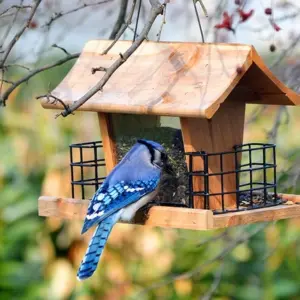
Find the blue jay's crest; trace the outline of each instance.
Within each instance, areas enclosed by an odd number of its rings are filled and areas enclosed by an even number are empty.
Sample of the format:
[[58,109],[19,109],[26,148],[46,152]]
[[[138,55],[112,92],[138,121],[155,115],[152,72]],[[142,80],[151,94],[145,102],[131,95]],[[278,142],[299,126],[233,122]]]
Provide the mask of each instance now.
[[164,150],[163,146],[156,142],[149,140],[144,139],[140,139],[136,142],[146,145],[147,145],[153,148],[153,149],[157,149],[158,151],[165,152],[165,148]]
[[82,233],[86,232],[91,226],[98,224],[97,228],[78,271],[78,280],[89,278],[94,273],[100,257],[109,235],[115,223],[121,218],[130,219],[136,212],[141,207],[151,200],[155,195],[161,178],[162,170],[167,161],[167,156],[163,147],[159,144],[153,141],[145,140],[139,140],[123,158],[107,177],[90,202],[82,230]]

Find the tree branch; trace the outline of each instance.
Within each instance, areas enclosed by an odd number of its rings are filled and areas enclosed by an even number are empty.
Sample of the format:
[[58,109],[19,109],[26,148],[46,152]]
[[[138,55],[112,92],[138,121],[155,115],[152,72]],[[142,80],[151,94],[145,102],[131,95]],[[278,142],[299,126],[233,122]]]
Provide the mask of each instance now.
[[109,37],[109,39],[115,39],[122,26],[125,22],[126,13],[128,4],[128,0],[121,0],[121,3],[118,17],[113,29]]
[[2,12],[0,13],[0,17],[2,16],[10,10],[14,8],[19,9],[23,9],[32,8],[32,6],[30,5],[13,5],[11,6]]
[[12,49],[16,43],[22,35],[31,22],[34,15],[38,7],[42,0],[36,0],[36,2],[32,9],[29,17],[27,21],[23,27],[19,30],[9,44],[3,56],[3,58],[1,62],[0,63],[0,68],[3,68],[5,62]]
[[130,11],[126,22],[122,24],[121,28],[120,29],[116,35],[114,40],[110,45],[102,54],[107,54],[109,50],[113,47],[120,38],[127,28],[131,24],[134,11],[136,3],[137,0],[133,0],[131,9]]
[[[234,249],[239,245],[249,240],[255,235],[266,228],[270,224],[269,223],[265,224],[260,225],[262,226],[257,226],[253,232],[249,233],[243,230],[241,234],[230,242],[228,244],[221,252],[214,256],[195,268],[191,270],[181,274],[171,276],[158,282],[152,284],[148,287],[141,291],[138,295],[139,296],[146,293],[151,290],[156,289],[169,284],[175,280],[186,279],[200,273],[206,267],[215,262],[222,260]],[[139,298],[141,297],[136,297]]]
[[0,98],[0,105],[4,106],[6,105],[6,101],[11,93],[21,84],[28,81],[31,78],[39,73],[53,68],[63,64],[70,60],[74,59],[79,57],[80,53],[77,53],[66,56],[65,58],[59,60],[54,63],[43,66],[32,71],[22,78],[15,82],[12,86],[8,88]]
[[65,104],[62,100],[54,96],[49,93],[45,95],[42,95],[35,98],[37,99],[44,98],[46,97],[49,103],[51,100],[50,101],[51,97],[53,99],[52,103],[54,103],[58,102],[63,106],[65,110],[69,110],[69,106]]
[[133,54],[142,43],[145,39],[158,15],[163,14],[163,5],[157,0],[150,0],[151,5],[151,9],[148,20],[147,20],[141,33],[134,43],[133,43],[125,53],[120,54],[120,58],[113,63],[112,66],[107,69],[106,72],[99,82],[77,101],[70,105],[68,110],[65,110],[58,114],[58,116],[61,115],[64,117],[68,116],[69,114],[73,112],[85,103],[89,99],[98,92],[102,90],[104,86],[117,69]]
[[215,274],[214,280],[210,288],[206,294],[202,297],[199,299],[204,300],[208,300],[212,299],[213,296],[220,284],[224,270],[224,264],[225,266],[224,260],[221,264],[221,265]]
[[64,12],[55,13],[50,19],[47,23],[46,23],[41,27],[50,27],[53,22],[62,17],[69,14],[76,12],[80,10],[88,7],[95,6],[109,2],[113,1],[111,0],[104,0],[94,3],[87,4],[85,3],[82,5],[68,11]]
[[57,48],[61,50],[67,55],[71,55],[65,48],[61,47],[56,44],[53,44],[52,47]]
[[164,24],[166,24],[166,17],[167,3],[164,4],[163,16],[161,25],[159,31],[157,35],[157,41],[160,41],[161,36]]

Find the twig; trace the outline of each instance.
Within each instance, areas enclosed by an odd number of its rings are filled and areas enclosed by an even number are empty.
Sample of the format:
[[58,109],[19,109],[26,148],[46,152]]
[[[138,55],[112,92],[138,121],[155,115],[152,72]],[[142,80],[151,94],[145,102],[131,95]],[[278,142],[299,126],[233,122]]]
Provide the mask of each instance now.
[[79,6],[76,8],[69,10],[65,12],[62,12],[56,13],[51,17],[49,21],[42,26],[43,27],[50,27],[53,22],[62,17],[69,14],[76,12],[80,10],[88,7],[95,6],[106,3],[111,1],[113,0],[102,0],[104,1],[100,1],[95,3],[86,4],[85,2],[83,5]]
[[159,32],[158,31],[157,37],[157,41],[160,41],[162,30],[165,23],[166,25],[166,15],[167,7],[167,3],[163,4],[164,6],[163,16],[162,21]]
[[[207,22],[205,32],[205,36],[207,36],[209,32],[209,31],[212,27],[212,23],[216,20],[214,19],[219,19],[219,18],[221,14],[225,9],[225,0],[220,0],[218,3],[217,7],[214,10],[214,14],[209,15],[207,18]],[[214,34],[214,41],[216,41],[216,31]]]
[[135,27],[134,32],[133,40],[134,42],[137,36],[138,25],[140,16],[141,8],[142,0],[139,0],[138,10],[137,15]]
[[30,5],[13,5],[11,6],[5,10],[1,13],[0,12],[0,17],[4,15],[5,13],[14,8],[19,9],[23,9],[32,8],[32,6]]
[[97,68],[92,68],[91,71],[92,74],[94,74],[99,71],[106,72],[107,70],[107,68],[101,67],[95,67]]
[[30,68],[26,66],[18,64],[11,64],[3,66],[3,69],[7,69],[13,67],[17,67],[22,68],[28,71],[30,71]]
[[0,78],[0,81],[5,82],[3,83],[14,84],[14,82],[9,80],[7,80],[2,78],[1,80]]
[[25,25],[16,33],[14,37],[9,44],[6,51],[0,64],[0,68],[2,68],[6,60],[12,49],[16,43],[22,35],[26,29],[29,25],[38,7],[42,0],[36,0],[36,2],[34,6],[31,11],[30,15]]
[[208,238],[195,246],[197,247],[201,247],[207,244],[228,236],[230,229],[227,229],[225,230],[219,234],[217,235],[213,235],[212,237]]
[[130,24],[131,24],[133,16],[136,3],[137,0],[133,0],[131,9],[130,10],[128,17],[126,21],[121,27],[114,40],[108,47],[108,48],[103,51],[102,54],[107,54],[109,50],[113,47],[120,38]]
[[278,65],[280,64],[280,63],[287,55],[288,54],[300,43],[300,33],[293,41],[292,43],[287,49],[283,50],[278,58],[270,67],[270,69],[272,69]]
[[65,54],[70,56],[71,55],[66,49],[55,44],[53,44],[52,47],[57,48],[63,51]]
[[[199,28],[203,44],[204,43],[205,43],[204,35],[203,30],[201,24],[200,18],[197,10],[196,3],[197,2],[199,1],[197,0],[192,0],[193,2],[193,4],[195,12],[196,15]],[[199,2],[203,4],[201,1]]]
[[194,2],[199,2],[205,16],[205,17],[209,17],[208,16],[207,10],[202,0],[194,0]]
[[31,78],[41,72],[45,71],[63,64],[70,60],[74,59],[79,57],[80,53],[77,53],[70,55],[51,64],[46,65],[40,68],[38,68],[32,71],[25,76],[14,83],[11,87],[6,90],[4,94],[0,97],[0,105],[4,106],[6,105],[6,101],[11,93],[21,84],[28,81]]
[[[0,94],[1,94],[3,86],[4,81],[2,80],[1,80],[0,85]],[[4,69],[1,69],[1,79],[4,77]]]
[[70,110],[69,109],[69,105],[65,104],[64,101],[63,101],[55,96],[54,96],[49,93],[48,93],[45,95],[37,96],[36,98],[37,100],[41,98],[45,98],[46,97],[49,103],[51,100],[50,99],[51,97],[54,101],[50,102],[52,103],[54,104],[54,103],[58,102],[63,106],[66,111]]
[[257,106],[255,110],[246,121],[246,125],[248,125],[256,121],[262,114],[267,108],[267,105],[261,105]]
[[257,226],[257,229],[251,233],[248,233],[244,231],[235,239],[230,243],[223,250],[213,257],[197,267],[191,270],[181,274],[171,276],[159,282],[152,284],[148,287],[141,291],[137,296],[140,296],[136,298],[138,298],[143,294],[144,294],[151,290],[156,289],[169,284],[173,282],[175,280],[186,279],[200,273],[204,268],[217,261],[223,260],[226,256],[228,254],[239,245],[249,240],[250,239],[259,232],[266,228],[269,224],[267,223],[268,224],[264,224],[261,226]]
[[204,296],[199,299],[203,300],[208,300],[212,299],[213,296],[220,284],[224,270],[224,264],[225,266],[224,260],[221,264],[221,265],[215,274],[213,283],[208,291]]
[[65,110],[58,114],[64,117],[68,116],[72,112],[73,112],[85,103],[89,99],[95,94],[103,89],[103,88],[106,83],[118,68],[135,52],[145,39],[158,15],[162,14],[163,10],[163,5],[157,0],[150,0],[151,5],[151,9],[149,17],[145,24],[143,29],[140,35],[136,40],[122,55],[119,59],[118,59],[109,67],[104,75],[98,83],[92,88],[83,96],[78,100],[70,105],[69,110]]
[[[13,26],[14,25],[17,18],[18,14],[20,11],[20,9],[17,9],[15,13],[11,14],[12,16],[13,14],[13,18],[11,18],[11,20],[10,25],[6,28],[5,32],[2,37],[2,42],[0,46],[1,49],[5,43],[6,40],[9,35],[10,32]],[[23,2],[22,0],[21,5]],[[5,52],[4,50],[3,53]]]
[[267,133],[268,139],[275,143],[276,142],[279,128],[282,122],[281,118],[284,113],[287,115],[286,124],[289,122],[289,117],[288,112],[286,106],[280,106],[278,110],[275,118],[274,123],[270,131]]
[[121,3],[118,17],[113,29],[109,37],[109,39],[115,39],[118,33],[122,26],[125,21],[126,13],[128,4],[128,0],[121,0]]

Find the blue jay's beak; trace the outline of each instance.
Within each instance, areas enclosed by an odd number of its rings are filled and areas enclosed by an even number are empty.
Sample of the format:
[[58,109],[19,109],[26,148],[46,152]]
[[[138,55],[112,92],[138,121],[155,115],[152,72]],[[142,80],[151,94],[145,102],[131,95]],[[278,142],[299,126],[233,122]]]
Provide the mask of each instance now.
[[170,175],[175,176],[176,176],[176,174],[174,170],[170,164],[168,163],[166,163],[164,167],[164,171]]

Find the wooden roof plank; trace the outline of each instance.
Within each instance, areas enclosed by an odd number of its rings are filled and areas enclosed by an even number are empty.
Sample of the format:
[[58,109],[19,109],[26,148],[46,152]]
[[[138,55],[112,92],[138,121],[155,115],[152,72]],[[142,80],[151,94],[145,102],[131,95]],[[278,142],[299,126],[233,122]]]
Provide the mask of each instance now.
[[[259,87],[254,85],[255,80],[267,81],[270,88],[274,93],[268,93],[264,101],[273,104],[300,104],[300,96],[289,89],[270,72],[252,46],[233,44],[217,44],[158,42],[144,42],[125,64],[120,67],[104,87],[103,92],[99,92],[87,101],[79,110],[88,111],[119,113],[146,114],[186,117],[196,117],[211,118],[223,102],[243,77],[243,83],[248,84],[256,91]],[[93,75],[90,69],[101,66],[107,68],[130,46],[131,41],[119,41],[107,55],[101,54],[111,41],[96,40],[88,42],[79,58],[71,70],[64,79],[51,94],[61,99],[67,104],[71,104],[82,96],[100,80],[105,72],[98,72]],[[41,105],[45,108],[62,109],[60,103],[50,103],[44,98]],[[261,103],[264,97],[258,97],[256,102]],[[241,67],[242,73],[238,74],[237,67]],[[253,78],[254,74],[260,78]],[[275,94],[274,98],[269,95]]]

